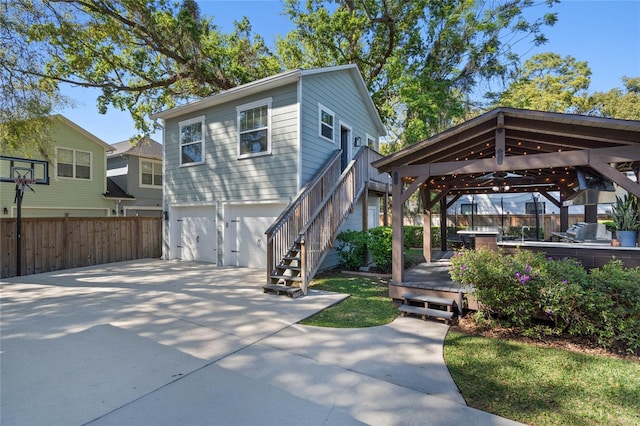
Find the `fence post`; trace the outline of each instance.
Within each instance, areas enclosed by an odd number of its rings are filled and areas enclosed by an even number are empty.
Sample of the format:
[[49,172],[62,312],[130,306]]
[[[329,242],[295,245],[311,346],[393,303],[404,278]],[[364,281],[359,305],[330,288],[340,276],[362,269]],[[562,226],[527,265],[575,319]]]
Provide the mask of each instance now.
[[63,269],[69,268],[69,259],[71,255],[69,248],[69,213],[65,213],[64,217],[63,226],[63,233],[62,237],[63,239],[62,243],[63,247]]

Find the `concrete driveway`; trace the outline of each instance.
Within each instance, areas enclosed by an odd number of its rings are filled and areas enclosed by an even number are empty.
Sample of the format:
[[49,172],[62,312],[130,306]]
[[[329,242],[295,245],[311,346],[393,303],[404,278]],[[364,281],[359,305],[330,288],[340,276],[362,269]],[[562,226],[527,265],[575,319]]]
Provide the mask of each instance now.
[[343,299],[345,295],[315,291],[300,299],[264,294],[261,289],[265,274],[262,270],[217,267],[202,263],[144,260],[117,263],[7,279],[1,283],[0,338],[0,424],[5,425],[70,425],[93,424],[142,425],[241,425],[452,424],[508,424],[512,422],[465,406],[442,361],[442,345],[447,326],[401,317],[389,325],[364,329],[329,329],[297,325],[299,321]]

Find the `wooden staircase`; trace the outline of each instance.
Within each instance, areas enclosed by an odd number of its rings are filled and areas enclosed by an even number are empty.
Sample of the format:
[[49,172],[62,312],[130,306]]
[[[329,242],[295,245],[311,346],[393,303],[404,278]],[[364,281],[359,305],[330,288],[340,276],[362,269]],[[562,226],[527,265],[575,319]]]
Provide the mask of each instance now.
[[269,228],[266,232],[267,238],[267,284],[262,288],[267,292],[297,297],[301,293],[306,295],[309,284],[330,249],[343,222],[353,210],[353,206],[362,195],[367,193],[369,185],[376,185],[386,188],[388,176],[379,174],[370,164],[383,156],[364,146],[345,169],[341,170],[340,150],[336,151]]
[[418,316],[425,320],[429,317],[444,320],[445,324],[449,325],[454,315],[454,306],[457,303],[451,299],[420,294],[403,294],[403,304],[397,307],[404,317],[410,314]]

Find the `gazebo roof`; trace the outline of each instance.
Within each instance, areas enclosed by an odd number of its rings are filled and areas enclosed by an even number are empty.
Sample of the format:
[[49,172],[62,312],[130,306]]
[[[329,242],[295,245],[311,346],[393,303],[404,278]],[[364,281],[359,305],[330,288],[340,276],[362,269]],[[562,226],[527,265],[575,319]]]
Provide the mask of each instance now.
[[374,166],[380,171],[396,173],[394,179],[400,178],[409,183],[419,179],[432,190],[446,189],[449,194],[494,192],[498,186],[502,192],[559,191],[569,194],[582,185],[585,175],[592,180],[602,179],[614,181],[634,193],[640,193],[638,185],[621,173],[634,170],[640,163],[640,121],[626,120],[506,108],[497,108],[375,162]]

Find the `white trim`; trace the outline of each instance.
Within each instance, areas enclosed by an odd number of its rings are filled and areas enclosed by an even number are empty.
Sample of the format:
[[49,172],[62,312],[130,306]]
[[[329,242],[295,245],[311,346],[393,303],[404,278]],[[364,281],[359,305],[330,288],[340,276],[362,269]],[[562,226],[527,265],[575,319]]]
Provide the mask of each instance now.
[[[237,131],[237,159],[251,158],[260,156],[269,155],[272,153],[272,142],[271,138],[272,128],[272,97],[268,97],[263,99],[237,106],[236,105]],[[255,152],[241,153],[241,137],[242,133],[248,133],[260,130],[266,130],[267,144],[266,150]],[[263,127],[256,128],[242,132],[241,129],[241,113],[248,110],[260,108],[266,106],[267,108],[267,120],[266,129]]]
[[126,166],[107,170],[106,177],[120,176],[128,174],[128,165]]
[[[56,146],[56,154],[55,167],[56,171],[55,176],[56,179],[69,180],[84,181],[89,182],[93,181],[94,171],[93,152],[89,151],[61,146]],[[59,158],[58,151],[61,149],[71,151],[73,156],[72,164],[72,168],[73,176],[59,176]],[[80,178],[76,176],[77,157],[76,154],[78,152],[89,154],[89,178]],[[105,179],[105,186],[106,184],[106,177]],[[106,191],[106,187],[104,190]],[[105,161],[106,163],[106,156]],[[105,167],[106,170],[106,164]]]
[[347,129],[348,133],[347,150],[347,154],[348,162],[350,162],[353,158],[353,129],[352,127],[341,120],[339,120],[339,127],[338,125],[339,130],[340,150],[342,147],[342,128]]
[[[96,207],[55,207],[33,206],[28,206],[22,205],[22,210],[65,210],[71,213],[78,210],[94,210],[98,211],[103,210],[107,213],[107,217],[114,217],[110,215],[112,208]],[[17,216],[17,206],[11,205],[9,208],[9,217],[14,219],[14,211]],[[76,217],[81,217],[80,215]],[[72,217],[70,213],[71,218]]]
[[296,105],[297,121],[296,125],[297,137],[297,160],[296,193],[301,190],[302,180],[302,163],[303,159],[302,146],[302,80],[300,79],[297,84],[297,101]]
[[166,119],[174,118],[245,97],[296,82],[306,76],[345,70],[349,72],[354,80],[358,91],[363,99],[366,107],[372,117],[380,136],[388,135],[386,129],[371,98],[366,85],[356,64],[346,64],[337,66],[305,70],[299,69],[288,71],[248,83],[193,102],[153,114],[149,117],[153,119],[159,118]]
[[138,165],[139,169],[138,177],[139,179],[138,183],[140,188],[159,189],[161,190],[163,187],[164,179],[164,175],[162,175],[162,180],[160,185],[150,184],[142,184],[142,163],[147,162],[152,164],[152,182],[154,181],[155,175],[154,171],[155,169],[154,165],[159,165],[162,172],[162,161],[152,160],[145,158],[139,157],[139,161]]
[[[179,130],[178,134],[179,146],[179,161],[180,167],[187,166],[191,166],[203,164],[205,163],[205,146],[206,135],[205,116],[203,115],[198,117],[197,117],[186,120],[180,121],[178,124]],[[200,142],[202,146],[201,151],[202,158],[200,162],[195,162],[183,163],[182,158],[182,150],[183,144],[181,138],[181,130],[183,126],[187,126],[196,123],[201,123],[202,127],[202,139],[198,142],[191,142],[186,145],[193,145]]]
[[[333,111],[322,104],[318,102],[318,136],[323,140],[336,144],[335,140],[336,128],[336,115]],[[327,124],[323,123],[322,118],[322,112],[324,112],[332,117],[332,138],[330,139],[322,134],[323,124],[329,127]]]
[[362,146],[369,146],[369,140],[372,140],[374,143],[374,150],[377,151],[379,150],[379,137],[377,138],[368,133],[365,133],[365,139],[366,137],[365,144]]

